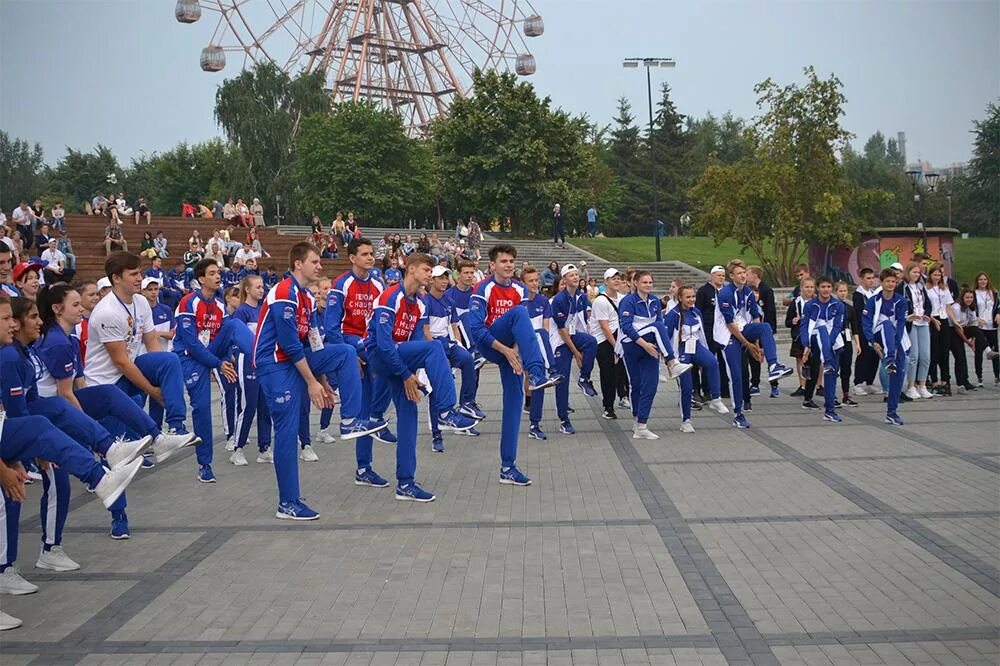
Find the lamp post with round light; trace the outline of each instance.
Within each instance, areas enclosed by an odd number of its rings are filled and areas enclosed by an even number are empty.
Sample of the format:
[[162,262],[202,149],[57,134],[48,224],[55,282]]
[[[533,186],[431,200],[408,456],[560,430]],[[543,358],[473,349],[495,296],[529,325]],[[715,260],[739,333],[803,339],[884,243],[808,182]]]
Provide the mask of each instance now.
[[674,68],[676,64],[672,58],[626,58],[623,62],[623,68],[635,69],[641,66],[646,67],[649,117],[649,134],[651,169],[653,217],[656,261],[661,261],[661,248],[660,239],[661,233],[658,212],[658,199],[656,169],[655,146],[653,138],[653,112],[650,68],[657,67]]
[[924,173],[922,169],[913,168],[906,171],[906,173],[910,179],[914,194],[914,201],[918,208],[919,219],[917,226],[921,229],[924,241],[925,252],[926,250],[927,233],[926,228],[926,202],[921,197],[919,188],[919,184],[921,180],[925,181],[928,192],[934,192],[939,176],[936,172],[932,172]]

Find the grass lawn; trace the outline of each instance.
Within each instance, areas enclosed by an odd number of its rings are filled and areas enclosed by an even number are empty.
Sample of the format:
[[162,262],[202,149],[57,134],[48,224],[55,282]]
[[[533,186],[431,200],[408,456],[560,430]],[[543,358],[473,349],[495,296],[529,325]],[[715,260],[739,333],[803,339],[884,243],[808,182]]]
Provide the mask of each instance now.
[[[731,238],[716,246],[712,239],[705,237],[668,237],[661,240],[661,255],[666,260],[676,259],[706,271],[715,264],[725,264],[728,260],[739,257],[750,263],[756,263],[756,258],[751,252],[741,253],[739,244]],[[985,270],[991,275],[995,284],[1000,283],[1000,238],[955,238],[955,276],[958,281],[970,283],[977,272]],[[651,237],[611,237],[607,238],[574,238],[572,243],[610,262],[623,264],[655,261],[655,240]]]

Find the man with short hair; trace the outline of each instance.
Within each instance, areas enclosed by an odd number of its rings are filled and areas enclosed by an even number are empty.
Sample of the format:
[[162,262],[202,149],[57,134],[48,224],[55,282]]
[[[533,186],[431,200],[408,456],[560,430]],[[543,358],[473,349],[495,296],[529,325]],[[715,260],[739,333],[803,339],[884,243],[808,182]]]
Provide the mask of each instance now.
[[500,444],[500,483],[521,486],[530,485],[531,480],[516,467],[516,461],[524,387],[522,373],[527,370],[531,391],[540,390],[559,384],[564,378],[556,373],[547,376],[527,310],[519,306],[526,296],[526,288],[513,280],[517,251],[512,245],[499,244],[490,249],[489,256],[491,275],[477,285],[470,299],[470,309],[466,319],[466,326],[469,336],[485,359],[499,365],[503,396]]
[[592,205],[587,211],[587,219],[589,235],[593,238],[597,236],[597,221],[598,215],[595,207]]
[[824,276],[817,279],[817,295],[804,306],[800,328],[800,341],[803,348],[803,364],[808,363],[809,373],[803,400],[803,407],[817,409],[812,399],[821,373],[824,377],[823,387],[824,397],[824,420],[837,423],[842,421],[836,411],[837,372],[840,364],[840,357],[844,344],[840,334],[843,329],[845,312],[843,303],[833,296],[833,283],[829,277]]
[[128,252],[128,244],[122,233],[122,226],[119,222],[112,218],[105,230],[104,243],[106,252],[106,256],[110,256],[113,251],[117,251]]
[[597,297],[592,305],[590,320],[590,332],[597,342],[596,361],[599,368],[603,408],[602,416],[606,419],[618,419],[615,410],[615,399],[618,395],[620,405],[625,406],[629,390],[628,378],[623,362],[616,357],[615,350],[619,326],[618,305],[623,295],[624,286],[621,274],[616,268],[608,268],[603,275],[605,291]]
[[68,265],[67,258],[62,252],[57,249],[58,242],[56,238],[50,238],[48,242],[47,247],[41,254],[41,259],[45,265],[43,269],[46,284],[53,284],[57,282],[71,282],[75,273]]
[[318,409],[333,407],[333,391],[326,377],[336,377],[342,401],[340,431],[342,439],[359,438],[381,428],[361,418],[362,394],[356,349],[346,344],[324,344],[317,317],[314,297],[305,285],[318,281],[323,274],[319,251],[308,242],[298,242],[289,249],[289,275],[269,291],[262,305],[254,341],[253,355],[259,381],[272,416],[275,434],[273,454],[278,490],[277,518],[299,521],[319,519],[319,514],[303,502],[298,480],[297,444],[300,422],[310,406],[301,399],[305,396]]
[[[747,283],[756,294],[763,313],[763,320],[771,329],[773,334],[777,334],[777,323],[776,304],[774,291],[763,279],[763,271],[761,266],[748,266],[747,273]],[[749,393],[752,395],[759,394],[760,363],[747,356],[748,362],[753,364],[750,370],[752,381]],[[780,398],[780,389],[777,381],[773,380],[770,383],[770,398]]]
[[891,267],[882,270],[880,275],[881,291],[869,298],[865,306],[862,321],[862,327],[865,337],[887,371],[889,380],[885,422],[891,425],[902,426],[904,421],[898,416],[897,411],[905,375],[906,357],[910,344],[906,329],[908,310],[908,302],[896,289],[899,278],[895,269]]
[[[443,346],[436,340],[422,340],[424,331],[421,324],[426,318],[426,305],[418,296],[419,289],[429,287],[432,279],[433,258],[423,253],[413,253],[406,258],[406,272],[402,282],[382,293],[370,321],[364,344],[373,373],[388,383],[397,414],[398,426],[396,450],[396,499],[403,501],[429,502],[435,499],[434,495],[418,486],[415,481],[417,424],[417,402],[429,392],[432,413],[437,414],[437,427],[461,431],[474,427],[478,420],[460,412],[456,405],[455,384]],[[429,387],[421,380],[421,375],[427,377]]]
[[[879,358],[863,333],[860,337],[860,350],[855,363],[854,376],[855,380],[854,393],[859,396],[880,393],[880,389],[875,389],[874,382],[879,373]],[[852,303],[855,311],[858,315],[859,319],[863,319],[868,301],[880,291],[877,282],[877,277],[873,269],[866,267],[859,270],[859,283],[852,296]]]
[[31,248],[33,241],[33,234],[35,217],[26,200],[21,200],[18,207],[12,212],[12,219],[21,238],[23,243],[23,247],[25,251]]
[[[721,345],[717,343],[714,337],[714,325],[717,297],[719,292],[726,283],[726,272],[724,267],[720,265],[711,267],[709,280],[696,290],[696,306],[702,315],[708,349],[717,356],[719,367],[721,392],[721,397],[728,399],[730,395],[728,375]],[[692,375],[693,391],[696,398],[700,395],[706,400],[711,400],[708,390],[709,383],[706,368],[699,368],[697,373]]]

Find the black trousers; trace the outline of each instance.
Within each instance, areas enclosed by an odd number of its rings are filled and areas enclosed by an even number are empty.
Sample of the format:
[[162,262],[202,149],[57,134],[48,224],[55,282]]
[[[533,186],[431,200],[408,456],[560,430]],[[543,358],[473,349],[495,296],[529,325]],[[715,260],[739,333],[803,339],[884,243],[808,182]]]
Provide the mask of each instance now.
[[841,351],[839,371],[842,391],[845,396],[849,393],[851,372],[854,355],[853,342],[845,342],[844,346]]
[[[955,376],[956,384],[960,386],[969,385],[969,380],[968,363],[966,353],[967,347],[957,333],[953,332],[951,339],[951,352],[955,359]],[[977,348],[982,344],[981,340],[984,340],[983,332],[977,327],[964,327],[965,335],[967,339],[973,339]]]
[[600,374],[600,383],[604,410],[614,410],[615,399],[629,397],[629,385],[628,378],[623,360],[619,359],[619,363],[615,363],[614,346],[606,340],[597,345],[596,360]]
[[564,228],[563,224],[553,224],[553,238],[554,242],[565,244],[565,237]]
[[932,325],[930,329],[931,353],[931,361],[928,375],[933,383],[941,382],[949,383],[951,378],[949,358],[952,348],[952,343],[951,339],[954,335],[951,329],[950,320],[938,318],[940,329]]
[[[977,338],[974,361],[977,378],[982,382],[983,364],[983,358],[985,350],[988,346],[992,351],[997,351],[998,339],[998,332],[996,329],[988,330],[977,329],[982,335]],[[994,358],[992,361],[994,379],[1000,378],[1000,358]]]
[[878,376],[879,368],[879,358],[867,340],[861,337],[861,352],[857,358],[854,371],[855,379],[855,385],[866,384],[873,385]]

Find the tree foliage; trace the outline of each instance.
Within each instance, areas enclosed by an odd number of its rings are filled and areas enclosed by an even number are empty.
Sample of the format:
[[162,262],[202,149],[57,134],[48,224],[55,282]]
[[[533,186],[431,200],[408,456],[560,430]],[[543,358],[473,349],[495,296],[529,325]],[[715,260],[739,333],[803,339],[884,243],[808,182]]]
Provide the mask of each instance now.
[[10,137],[5,131],[0,130],[0,210],[10,210],[19,204],[22,199],[31,201],[41,192],[44,170],[42,147],[37,143],[32,146],[26,141]]
[[1000,105],[992,101],[986,109],[986,117],[981,121],[974,121],[974,140],[973,157],[969,163],[966,175],[957,182],[954,189],[958,205],[958,223],[963,231],[985,236],[1000,236]]
[[810,241],[834,246],[854,244],[865,225],[866,212],[882,197],[880,191],[856,187],[849,183],[837,158],[850,136],[840,125],[845,99],[841,91],[842,83],[834,76],[821,80],[812,68],[805,69],[806,84],[781,86],[769,78],[755,87],[762,113],[745,133],[753,154],[728,165],[712,161],[691,192],[697,204],[695,227],[718,240],[733,237],[751,249],[774,280],[787,285],[799,256]]
[[240,158],[239,171],[234,177],[243,183],[245,190],[255,193],[266,206],[275,204],[275,195],[282,195],[286,206],[296,210],[296,189],[291,177],[294,171],[296,137],[303,119],[308,115],[328,111],[330,106],[329,97],[325,91],[322,71],[303,73],[293,79],[269,62],[261,62],[220,85],[216,95],[215,117],[229,141],[235,145]]
[[83,152],[68,148],[66,154],[47,175],[47,190],[49,194],[62,198],[66,209],[70,211],[80,211],[83,204],[90,201],[98,192],[107,194],[113,190],[119,191],[124,173],[116,157],[108,147],[98,144],[92,152]]
[[428,149],[424,142],[408,137],[400,115],[366,102],[347,102],[336,105],[331,115],[313,115],[304,119],[298,140],[296,174],[304,209],[327,220],[337,212],[354,211],[363,221],[381,221],[390,225],[403,225],[408,218],[423,212],[431,205],[433,184]]
[[463,216],[475,212],[485,218],[511,218],[512,232],[539,231],[544,220],[547,224],[553,203],[562,202],[567,220],[585,212],[574,208],[587,198],[588,177],[594,169],[595,153],[584,146],[589,124],[583,119],[572,117],[560,110],[552,110],[549,98],[540,99],[530,84],[518,81],[514,74],[477,71],[473,75],[474,95],[453,101],[449,115],[434,122],[431,129],[433,151],[438,172],[442,204],[447,217]]

